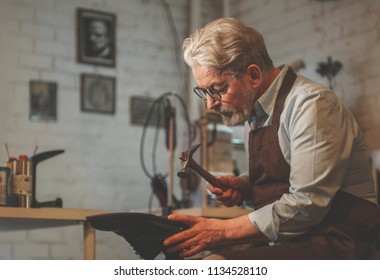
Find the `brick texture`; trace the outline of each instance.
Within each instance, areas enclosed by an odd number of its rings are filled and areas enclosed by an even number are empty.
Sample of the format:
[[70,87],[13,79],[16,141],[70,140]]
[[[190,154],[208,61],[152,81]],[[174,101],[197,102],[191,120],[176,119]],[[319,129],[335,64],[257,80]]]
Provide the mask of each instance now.
[[[36,145],[40,146],[38,152],[64,148],[65,153],[40,163],[37,169],[37,201],[49,201],[61,196],[65,208],[82,208],[115,211],[127,211],[147,208],[151,191],[149,178],[145,176],[140,165],[139,152],[142,127],[130,124],[129,99],[137,95],[155,98],[166,92],[174,90],[183,94],[184,84],[179,78],[173,50],[175,45],[161,1],[109,0],[62,1],[58,0],[0,0],[0,61],[2,72],[0,76],[0,163],[6,161],[7,155],[3,144],[8,143],[11,155],[27,154],[31,155]],[[40,229],[24,231],[0,231],[0,259],[80,259],[83,255],[83,228],[79,225],[69,227]],[[117,59],[115,68],[78,63],[76,59],[76,11],[78,7],[104,11],[114,13],[117,18]],[[80,108],[80,77],[82,73],[105,75],[116,78],[116,113],[112,115],[82,112]],[[29,80],[39,80],[57,83],[57,122],[30,122],[29,117]],[[105,234],[97,233],[97,259],[134,259],[138,258],[124,240],[111,233]],[[187,30],[187,0],[169,1],[181,42]],[[168,172],[168,155],[161,136],[157,153],[158,171],[164,174]],[[150,168],[152,155],[148,154],[147,159]],[[153,143],[152,136],[148,136],[146,143]],[[155,199],[152,207],[157,207],[158,203]]]

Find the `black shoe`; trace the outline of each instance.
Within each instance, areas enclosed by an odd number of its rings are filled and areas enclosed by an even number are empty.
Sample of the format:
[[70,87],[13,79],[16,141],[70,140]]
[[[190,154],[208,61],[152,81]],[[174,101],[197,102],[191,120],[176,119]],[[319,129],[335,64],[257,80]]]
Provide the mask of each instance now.
[[188,228],[186,224],[170,221],[166,217],[143,213],[131,213],[115,213],[94,215],[85,217],[94,229],[105,231],[111,231],[123,237],[132,247],[135,251],[142,259],[152,260],[161,252],[165,253],[166,259],[182,259],[176,254],[171,254],[164,252],[163,240],[172,235]]

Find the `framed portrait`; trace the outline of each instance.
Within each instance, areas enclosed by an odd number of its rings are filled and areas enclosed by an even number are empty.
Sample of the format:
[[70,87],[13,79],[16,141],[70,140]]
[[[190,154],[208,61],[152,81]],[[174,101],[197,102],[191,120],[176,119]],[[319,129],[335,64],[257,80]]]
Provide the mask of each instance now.
[[109,114],[115,114],[115,78],[100,75],[92,74],[81,74],[81,110],[87,112],[93,112]]
[[77,58],[78,62],[83,63],[113,67],[116,65],[116,15],[111,13],[104,12],[79,8],[77,11]]
[[30,104],[29,117],[31,121],[39,122],[40,121],[57,121],[57,83],[53,82],[37,81],[30,81],[29,85],[30,93]]

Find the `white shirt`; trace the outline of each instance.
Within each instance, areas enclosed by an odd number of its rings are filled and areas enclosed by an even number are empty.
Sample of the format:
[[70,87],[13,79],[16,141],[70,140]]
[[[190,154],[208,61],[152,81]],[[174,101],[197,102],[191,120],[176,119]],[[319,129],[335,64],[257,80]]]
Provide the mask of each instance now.
[[[304,233],[323,219],[327,213],[332,200],[337,191],[341,190],[370,201],[376,203],[375,188],[367,153],[361,139],[361,132],[354,117],[339,99],[331,90],[298,74],[296,80],[286,99],[281,117],[278,135],[280,147],[285,159],[290,166],[290,187],[289,194],[284,194],[280,200],[265,206],[249,214],[250,221],[272,241],[280,241]],[[256,118],[252,118],[245,124],[246,136],[246,149],[248,152],[248,135],[250,130],[270,125],[272,121],[274,104],[280,87],[289,66],[284,66],[281,72],[273,83],[255,105],[259,112]]]

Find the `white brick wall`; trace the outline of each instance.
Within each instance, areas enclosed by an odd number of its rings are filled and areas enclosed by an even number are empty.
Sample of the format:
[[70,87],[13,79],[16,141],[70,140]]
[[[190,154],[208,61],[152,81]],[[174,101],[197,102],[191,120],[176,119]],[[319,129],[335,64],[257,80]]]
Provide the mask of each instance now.
[[[131,96],[138,95],[157,97],[163,93],[172,90],[182,93],[184,85],[178,78],[173,49],[173,41],[166,16],[159,0],[144,1],[130,0],[94,0],[72,1],[50,0],[0,0],[0,86],[0,162],[7,160],[4,142],[8,144],[12,155],[31,154],[35,146],[39,145],[39,152],[56,149],[64,149],[65,153],[40,163],[37,169],[37,201],[46,201],[61,197],[65,207],[121,211],[147,208],[150,194],[150,182],[140,167],[139,151],[142,126],[130,126],[129,101]],[[0,259],[80,259],[83,255],[83,229],[79,225],[69,227],[11,231],[0,231]],[[117,64],[115,68],[87,65],[76,62],[76,7],[96,9],[115,13],[117,17]],[[94,73],[116,77],[116,115],[108,115],[80,112],[80,73]],[[58,120],[52,123],[35,123],[29,121],[29,80],[40,80],[58,82]],[[97,233],[97,259],[123,259],[138,258],[122,238],[112,233]],[[187,0],[169,1],[181,38],[185,36],[187,17]],[[168,171],[167,151],[161,140],[158,146],[158,171],[164,173]],[[150,135],[146,143],[152,142]],[[153,207],[159,203],[154,201]]]

